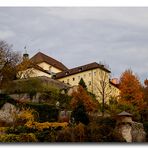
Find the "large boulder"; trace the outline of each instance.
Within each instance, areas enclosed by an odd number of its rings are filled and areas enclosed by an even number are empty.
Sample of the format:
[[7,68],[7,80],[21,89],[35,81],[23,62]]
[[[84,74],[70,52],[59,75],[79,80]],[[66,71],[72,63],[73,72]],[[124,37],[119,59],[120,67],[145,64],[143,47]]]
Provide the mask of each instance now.
[[146,132],[144,130],[143,124],[141,123],[136,122],[132,122],[132,127],[131,125],[132,129],[131,132],[132,138],[132,142],[145,142],[146,138]]
[[5,103],[0,110],[0,120],[1,122],[7,124],[5,125],[13,124],[16,118],[15,116],[18,114],[19,110],[13,105],[9,103]]
[[124,139],[125,139],[126,142],[145,142],[146,138],[146,134],[144,130],[143,124],[141,123],[135,122],[133,121],[129,123],[128,122],[120,123],[119,125],[119,123],[116,125],[115,132],[119,135]]

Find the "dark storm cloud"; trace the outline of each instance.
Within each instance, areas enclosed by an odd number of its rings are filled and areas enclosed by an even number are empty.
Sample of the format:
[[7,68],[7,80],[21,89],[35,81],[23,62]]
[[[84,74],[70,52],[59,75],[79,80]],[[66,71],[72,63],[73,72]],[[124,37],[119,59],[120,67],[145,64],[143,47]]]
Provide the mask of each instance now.
[[91,62],[97,62],[101,61],[109,65],[112,71],[114,77],[118,77],[125,69],[130,68],[140,76],[142,80],[148,77],[147,70],[148,64],[147,60],[148,50],[148,8],[25,8],[21,7],[17,8],[0,8],[0,39],[3,39],[10,43],[14,45],[14,49],[24,52],[24,46],[27,45],[29,53],[32,57],[36,52],[41,51],[61,61],[70,68]]

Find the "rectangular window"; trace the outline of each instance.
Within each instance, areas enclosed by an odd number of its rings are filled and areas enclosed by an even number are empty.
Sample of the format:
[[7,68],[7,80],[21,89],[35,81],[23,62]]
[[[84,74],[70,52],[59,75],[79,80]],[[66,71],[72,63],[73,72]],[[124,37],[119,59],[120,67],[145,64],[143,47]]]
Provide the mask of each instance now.
[[89,76],[91,76],[91,73],[89,73]]
[[73,78],[73,81],[75,81],[75,78]]
[[84,74],[84,79],[86,76],[86,74]]
[[89,81],[89,85],[91,85],[91,81]]
[[80,80],[80,76],[78,76],[78,80]]
[[67,79],[67,83],[69,83],[69,79]]
[[94,73],[94,76],[96,76],[96,70]]

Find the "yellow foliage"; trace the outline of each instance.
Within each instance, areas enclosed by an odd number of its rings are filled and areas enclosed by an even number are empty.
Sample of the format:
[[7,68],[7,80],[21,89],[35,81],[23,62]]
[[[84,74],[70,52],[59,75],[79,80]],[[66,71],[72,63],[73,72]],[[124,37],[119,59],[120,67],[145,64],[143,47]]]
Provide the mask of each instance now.
[[64,128],[68,126],[68,123],[66,122],[61,123],[55,122],[46,122],[42,123],[30,121],[28,121],[25,125],[30,128],[34,128],[40,130],[38,131],[42,131],[42,130],[47,128],[54,127],[54,128],[57,127],[63,127]]
[[23,110],[20,114],[19,113],[17,118],[20,119],[26,120],[26,121],[25,125],[29,128],[39,129],[37,130],[42,131],[44,129],[52,127],[54,128],[58,127],[62,127],[64,128],[68,126],[68,123],[66,122],[61,123],[55,122],[48,122],[40,123],[33,120],[35,119],[33,114],[34,110],[33,110],[27,109],[29,110]]
[[22,119],[28,121],[34,121],[34,115],[33,114],[34,110],[26,109],[28,110],[25,110],[21,111],[21,113],[17,115],[18,120],[19,119]]
[[0,127],[0,134],[2,131],[2,133],[6,131],[8,127]]

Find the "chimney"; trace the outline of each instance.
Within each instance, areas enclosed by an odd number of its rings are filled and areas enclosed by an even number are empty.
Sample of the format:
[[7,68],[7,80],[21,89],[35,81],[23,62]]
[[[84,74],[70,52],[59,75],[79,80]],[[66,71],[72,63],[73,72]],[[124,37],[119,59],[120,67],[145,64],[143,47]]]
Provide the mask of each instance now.
[[110,81],[115,84],[119,84],[119,82],[118,78],[114,78]]

